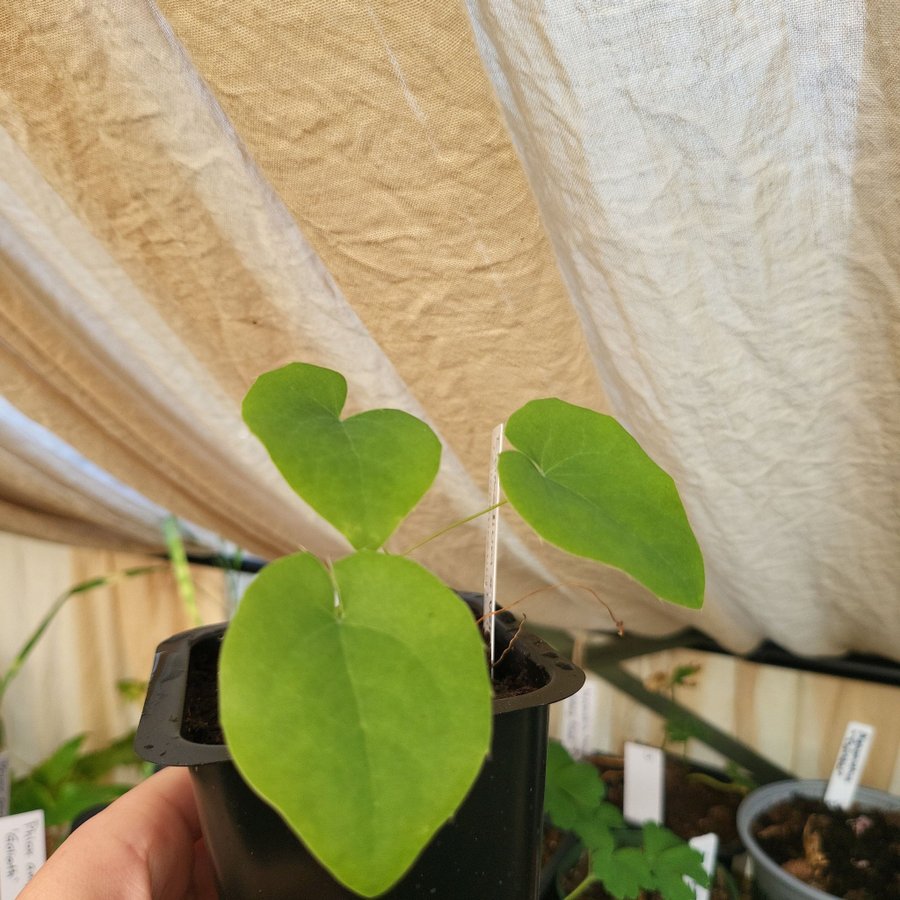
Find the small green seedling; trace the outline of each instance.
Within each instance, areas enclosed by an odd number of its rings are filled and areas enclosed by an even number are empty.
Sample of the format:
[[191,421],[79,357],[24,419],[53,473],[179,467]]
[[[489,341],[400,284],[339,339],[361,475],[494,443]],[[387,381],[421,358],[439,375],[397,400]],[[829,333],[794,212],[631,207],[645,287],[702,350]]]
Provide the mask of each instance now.
[[[224,638],[219,670],[221,722],[233,760],[249,784],[276,809],[335,878],[363,896],[377,896],[399,880],[438,829],[452,816],[475,780],[491,744],[492,690],[481,634],[468,609],[448,586],[412,559],[384,552],[383,545],[432,484],[440,465],[441,443],[426,423],[400,410],[378,409],[341,419],[347,393],[346,379],[331,370],[297,362],[260,376],[244,399],[243,416],[294,491],[345,537],[355,550],[339,560],[323,560],[301,551],[268,564],[248,589]],[[553,398],[528,403],[509,418],[505,434],[512,448],[500,455],[499,474],[508,501],[541,537],[566,551],[620,568],[663,599],[691,608],[701,607],[704,587],[703,560],[673,482],[614,419]]]
[[[702,667],[699,663],[676,664],[670,671],[656,671],[645,681],[648,689],[665,695],[677,706],[677,693],[682,688],[695,686]],[[695,717],[688,711],[680,708],[667,717],[664,723],[663,749],[670,743],[683,743],[685,753],[687,741],[699,736]]]
[[632,900],[641,896],[641,891],[656,891],[666,900],[694,900],[694,892],[685,881],[685,877],[691,878],[699,885],[707,887],[710,880],[702,865],[702,855],[669,830],[649,821],[639,829],[628,828],[618,808],[605,800],[605,786],[595,767],[588,762],[574,760],[560,743],[551,742],[548,749],[545,796],[545,809],[553,824],[576,835],[588,856],[587,876],[569,894],[565,900],[575,900],[598,881],[616,900]]

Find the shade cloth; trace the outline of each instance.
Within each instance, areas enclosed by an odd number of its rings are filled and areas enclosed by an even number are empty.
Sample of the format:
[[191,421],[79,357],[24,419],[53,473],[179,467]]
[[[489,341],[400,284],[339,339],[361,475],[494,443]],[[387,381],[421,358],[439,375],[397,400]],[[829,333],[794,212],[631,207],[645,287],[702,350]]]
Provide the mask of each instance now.
[[[549,584],[525,604],[533,618],[579,629],[609,628],[608,612],[580,584],[602,595],[631,630],[660,632],[692,623],[738,651],[768,636],[802,654],[865,650],[900,659],[898,600],[898,172],[900,128],[896,44],[900,15],[891,4],[772,2],[422,2],[63,2],[0,4],[0,388],[7,401],[0,431],[0,527],[25,535],[154,550],[159,519],[168,510],[263,557],[305,546],[333,556],[344,543],[290,493],[239,418],[240,398],[258,373],[295,359],[334,366],[351,381],[350,408],[394,404],[427,418],[446,443],[440,482],[390,546],[394,550],[483,506],[491,427],[531,397],[551,395],[614,413],[676,480],[706,557],[706,609],[695,614],[663,606],[626,578],[541,547],[507,516],[500,586],[506,602]],[[479,586],[482,533],[475,524],[421,548],[415,555],[464,589]]]

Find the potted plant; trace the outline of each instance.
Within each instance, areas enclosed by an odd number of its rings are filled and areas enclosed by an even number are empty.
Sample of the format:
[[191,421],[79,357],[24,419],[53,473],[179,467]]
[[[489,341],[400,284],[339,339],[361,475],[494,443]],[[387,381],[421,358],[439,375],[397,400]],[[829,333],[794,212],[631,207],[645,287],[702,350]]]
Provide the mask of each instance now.
[[847,810],[825,804],[824,799],[827,782],[823,780],[786,780],[761,786],[749,794],[738,809],[738,829],[743,843],[753,861],[755,883],[769,900],[833,900],[839,898],[874,900],[900,896],[900,798],[872,788],[858,788],[854,805]]
[[557,872],[557,897],[567,900],[597,896],[626,900],[653,896],[669,900],[693,900],[695,892],[684,879],[689,877],[702,887],[708,887],[710,880],[703,866],[703,856],[667,827],[649,821],[638,827],[627,825],[620,808],[608,801],[606,787],[594,762],[573,759],[560,743],[550,742],[547,762],[545,805],[549,819],[556,827],[575,836],[577,842],[566,855]]
[[[266,798],[266,814],[287,824],[338,887],[317,887],[309,896],[377,896],[397,885],[390,896],[435,896],[436,887],[416,874],[434,844],[443,842],[448,819],[463,820],[473,783],[504,781],[498,794],[511,810],[529,790],[539,835],[547,708],[530,729],[527,753],[537,774],[536,786],[521,794],[501,778],[515,764],[497,760],[497,741],[522,709],[498,710],[482,635],[470,608],[441,580],[406,556],[383,552],[385,542],[426,491],[437,473],[442,448],[428,425],[401,410],[372,410],[341,420],[348,385],[338,372],[297,362],[259,377],[244,399],[243,416],[295,492],[346,537],[355,550],[340,560],[321,560],[304,550],[268,564],[250,586],[223,637],[207,631],[186,638],[207,661],[162,644],[135,746],[146,759],[193,765],[206,824],[223,812],[204,814],[204,797],[221,800],[224,781],[250,785],[245,793]],[[499,455],[499,474],[508,501],[542,538],[570,552],[619,567],[666,600],[695,609],[702,605],[704,578],[701,555],[673,482],[614,419],[553,398],[528,403],[509,418],[505,434],[512,448]],[[153,687],[173,683],[177,673],[205,667],[218,672],[219,708],[226,746],[188,742],[213,762],[233,761],[234,771],[197,765],[186,757],[181,724],[167,738],[150,726],[159,701]],[[508,662],[533,679],[524,696],[545,689],[557,674],[575,671],[542,642],[536,642],[534,657],[516,660],[525,640],[507,619],[499,637]],[[457,848],[458,864],[477,864],[498,836],[472,834]],[[235,896],[223,874],[235,848],[218,848],[207,835],[225,896]],[[465,896],[453,882],[457,876],[444,861],[439,876],[446,897]],[[510,894],[516,900],[533,895],[538,879],[530,876]],[[559,699],[581,683],[577,677],[550,699]],[[185,703],[180,687],[166,702]],[[483,887],[480,896],[508,896]],[[303,895],[295,882],[285,896]]]

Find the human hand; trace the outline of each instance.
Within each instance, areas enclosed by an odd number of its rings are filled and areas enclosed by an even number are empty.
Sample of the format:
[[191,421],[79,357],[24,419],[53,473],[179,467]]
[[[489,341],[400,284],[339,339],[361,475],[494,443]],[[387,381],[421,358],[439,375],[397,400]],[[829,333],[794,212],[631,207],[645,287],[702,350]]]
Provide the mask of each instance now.
[[183,900],[216,900],[217,894],[211,862],[201,836],[197,809],[188,770],[172,767],[156,773],[74,831],[42,867],[19,897],[23,900]]

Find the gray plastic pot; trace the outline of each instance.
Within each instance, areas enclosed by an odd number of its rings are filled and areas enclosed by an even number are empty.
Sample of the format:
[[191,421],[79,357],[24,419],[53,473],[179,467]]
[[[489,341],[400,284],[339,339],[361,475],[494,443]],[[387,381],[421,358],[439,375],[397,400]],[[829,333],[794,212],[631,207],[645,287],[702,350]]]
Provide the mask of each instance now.
[[[812,887],[785,871],[764,852],[752,834],[752,825],[765,811],[795,795],[819,799],[823,798],[827,782],[823,780],[787,780],[766,785],[753,791],[744,800],[737,811],[737,828],[742,841],[753,861],[756,884],[767,900],[836,900],[833,895]],[[861,787],[857,791],[856,802],[859,806],[888,810],[900,810],[900,797],[871,788]]]

